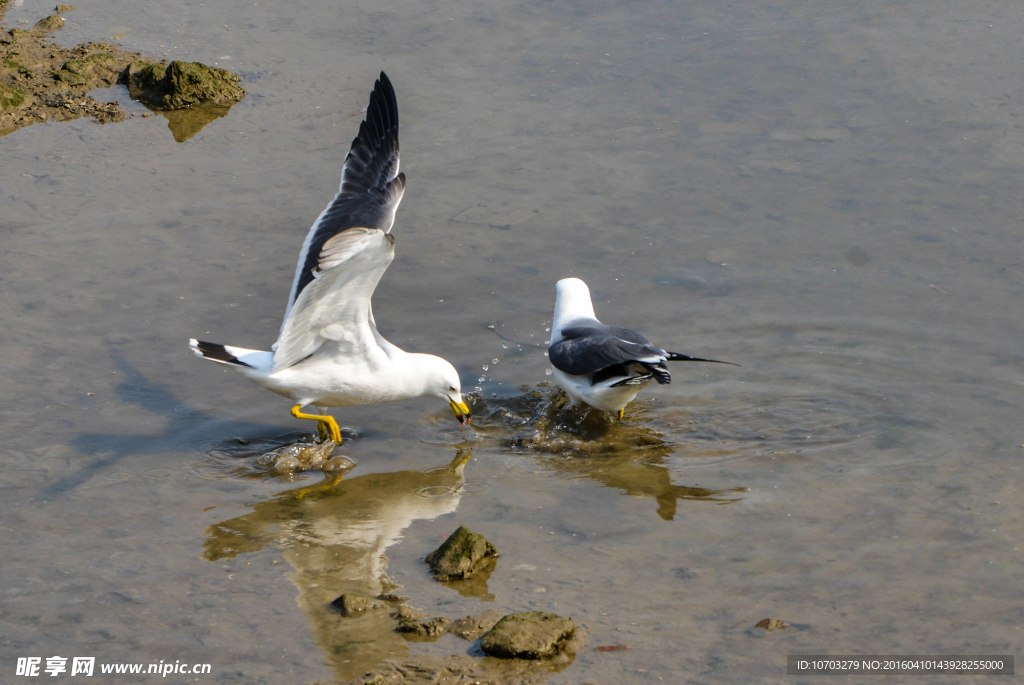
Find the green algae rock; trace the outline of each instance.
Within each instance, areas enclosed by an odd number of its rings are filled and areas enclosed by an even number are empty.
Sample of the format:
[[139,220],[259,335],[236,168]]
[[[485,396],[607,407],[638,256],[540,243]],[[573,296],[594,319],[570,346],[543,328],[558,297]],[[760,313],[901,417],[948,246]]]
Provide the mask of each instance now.
[[541,659],[554,656],[562,651],[571,641],[576,631],[575,623],[570,619],[539,611],[505,615],[481,638],[480,647],[488,655],[503,658],[530,659]]
[[65,27],[65,21],[62,17],[55,15],[51,15],[40,20],[35,26],[36,29],[47,31],[59,30]]
[[137,98],[144,92],[156,89],[166,74],[167,65],[162,63],[155,63],[144,60],[134,60],[120,74],[119,82],[128,86],[132,97]]
[[16,87],[4,84],[0,84],[0,111],[11,110],[15,109],[21,106],[25,103],[26,99],[25,93]]
[[56,75],[57,79],[72,86],[85,85],[91,80],[98,79],[112,85],[117,79],[117,59],[106,53],[94,53],[80,59],[67,60]]
[[147,62],[139,59],[129,65],[121,74],[119,81],[127,85],[131,98],[145,101],[157,107],[167,110],[183,109],[203,103],[225,106],[230,106],[245,97],[246,91],[239,85],[240,77],[226,70],[197,63],[173,61],[168,64]]
[[435,580],[444,581],[467,578],[482,566],[486,558],[498,556],[496,548],[481,535],[474,533],[464,526],[460,526],[439,548],[425,557],[425,561],[429,565]]

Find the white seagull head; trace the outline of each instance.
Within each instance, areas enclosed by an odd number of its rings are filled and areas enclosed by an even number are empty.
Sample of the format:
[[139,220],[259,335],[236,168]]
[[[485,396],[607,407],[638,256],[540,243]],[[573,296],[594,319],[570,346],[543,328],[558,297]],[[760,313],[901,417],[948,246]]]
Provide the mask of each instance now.
[[420,369],[423,374],[426,386],[423,394],[447,400],[460,424],[465,424],[471,422],[471,412],[461,396],[461,384],[459,376],[455,368],[445,359],[432,355],[416,355]]
[[552,344],[561,339],[561,330],[564,325],[573,320],[583,318],[596,319],[589,289],[585,282],[578,278],[566,278],[559,280],[556,284],[556,302],[553,320],[551,342]]

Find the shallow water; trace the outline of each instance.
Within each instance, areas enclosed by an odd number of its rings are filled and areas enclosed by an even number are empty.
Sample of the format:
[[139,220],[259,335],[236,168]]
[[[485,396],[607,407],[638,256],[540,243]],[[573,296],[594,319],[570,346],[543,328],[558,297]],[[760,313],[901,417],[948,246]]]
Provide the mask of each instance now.
[[[160,116],[104,126],[82,121],[23,129],[0,139],[4,422],[0,517],[3,530],[2,669],[24,656],[96,656],[99,662],[187,661],[212,664],[211,682],[297,683],[354,679],[387,655],[466,653],[466,642],[405,643],[382,618],[350,626],[323,606],[341,591],[395,589],[430,616],[541,609],[571,616],[588,629],[587,646],[552,682],[779,682],[789,653],[1014,654],[1021,647],[1021,417],[1022,171],[1020,60],[1008,59],[1024,26],[1013,4],[928,2],[764,3],[416,3],[370,4],[154,3],[105,0],[68,14],[61,44],[123,36],[126,48],[226,66],[242,74],[250,96],[183,144]],[[408,189],[396,222],[397,256],[374,297],[379,328],[396,345],[451,358],[468,389],[479,387],[476,420],[464,429],[434,399],[333,412],[353,433],[340,451],[358,464],[341,479],[321,474],[273,475],[259,468],[258,456],[311,429],[287,415],[288,404],[231,372],[194,359],[185,342],[192,336],[257,348],[274,342],[303,235],[336,188],[341,164],[378,70],[386,69],[398,92]],[[553,408],[543,352],[557,279],[571,274],[589,282],[599,318],[640,330],[660,346],[743,365],[674,365],[672,385],[647,389],[619,423],[577,425]],[[462,523],[485,535],[502,551],[482,593],[435,583],[420,559]],[[34,22],[50,7],[28,0],[6,18]],[[786,620],[791,628],[767,633],[753,626],[766,616]],[[597,645],[630,645],[631,651],[595,652]]]

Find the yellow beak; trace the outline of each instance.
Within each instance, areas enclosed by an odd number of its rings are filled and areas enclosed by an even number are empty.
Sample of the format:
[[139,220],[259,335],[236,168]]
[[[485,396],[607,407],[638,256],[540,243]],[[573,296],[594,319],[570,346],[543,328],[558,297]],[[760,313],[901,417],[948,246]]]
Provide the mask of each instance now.
[[449,398],[450,405],[456,417],[462,425],[471,422],[471,413],[468,407],[464,401],[457,402]]

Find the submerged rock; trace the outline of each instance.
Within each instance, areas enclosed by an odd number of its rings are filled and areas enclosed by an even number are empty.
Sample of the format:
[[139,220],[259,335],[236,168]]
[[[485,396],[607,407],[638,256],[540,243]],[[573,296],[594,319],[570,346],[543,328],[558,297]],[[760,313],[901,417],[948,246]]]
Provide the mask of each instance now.
[[239,85],[240,77],[228,71],[196,62],[173,61],[169,64],[148,62],[144,60],[133,61],[121,74],[120,82],[127,85],[131,98],[142,100],[162,109],[171,110],[183,109],[204,103],[226,106],[232,105],[245,97],[246,91]]
[[404,604],[397,607],[393,615],[397,620],[395,631],[403,634],[404,638],[416,641],[424,640],[433,641],[443,635],[450,623],[450,619],[443,617],[426,618],[426,614]]
[[464,618],[453,621],[447,631],[466,640],[472,641],[477,639],[490,630],[502,617],[501,613],[493,608],[475,616],[468,616]]
[[474,570],[470,578],[441,581],[446,587],[457,592],[464,597],[476,597],[483,601],[493,601],[497,598],[489,592],[488,582],[497,565],[497,557],[486,557]]
[[483,565],[488,557],[498,556],[498,550],[482,535],[474,533],[464,526],[460,526],[439,548],[425,557],[435,579],[441,581],[464,579],[470,576]]
[[765,618],[755,624],[755,627],[759,627],[765,629],[766,631],[783,630],[789,627],[788,623],[779,619]]
[[377,599],[390,603],[399,603],[407,601],[410,598],[392,593],[383,593],[378,595]]
[[386,606],[376,601],[372,598],[358,593],[344,593],[335,600],[331,602],[331,606],[340,612],[343,616],[352,617],[360,615],[366,612],[382,608]]
[[333,440],[328,439],[321,443],[297,443],[284,446],[262,456],[258,460],[259,465],[269,467],[281,474],[291,474],[304,471],[322,471],[328,473],[334,473],[346,470],[352,467],[353,463],[343,456],[332,457],[332,452],[336,446]]
[[443,617],[435,617],[428,620],[419,619],[406,616],[399,616],[398,620],[398,624],[395,629],[397,632],[405,634],[409,636],[425,638],[437,638],[444,634],[450,622],[449,618]]
[[572,620],[544,612],[535,611],[507,615],[500,620],[481,639],[480,647],[488,655],[504,658],[529,659],[539,659],[548,658],[570,649],[574,650],[572,639],[577,629]]

